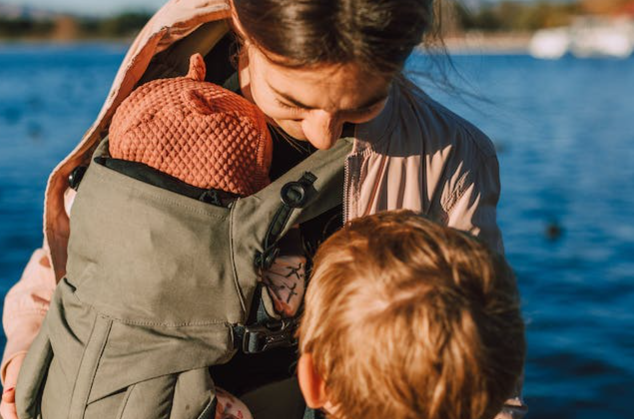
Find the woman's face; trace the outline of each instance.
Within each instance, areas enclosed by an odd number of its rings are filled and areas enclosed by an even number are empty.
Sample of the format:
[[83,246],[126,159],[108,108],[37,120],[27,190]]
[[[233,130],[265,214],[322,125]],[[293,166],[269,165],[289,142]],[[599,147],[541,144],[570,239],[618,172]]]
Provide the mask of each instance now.
[[271,121],[295,139],[308,141],[318,149],[329,149],[340,138],[343,124],[347,122],[356,124],[366,122],[378,116],[384,107],[389,93],[391,79],[363,71],[356,64],[336,65],[327,65],[305,69],[292,69],[272,62],[258,48],[247,42],[239,60],[240,83],[243,95],[257,105]]

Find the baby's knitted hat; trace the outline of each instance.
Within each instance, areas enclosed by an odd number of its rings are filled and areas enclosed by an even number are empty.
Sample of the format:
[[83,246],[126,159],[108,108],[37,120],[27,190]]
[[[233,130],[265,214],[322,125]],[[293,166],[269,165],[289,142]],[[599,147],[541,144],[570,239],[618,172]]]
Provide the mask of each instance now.
[[114,158],[143,163],[196,187],[221,190],[243,196],[255,193],[269,183],[268,174],[272,157],[272,142],[264,115],[256,106],[240,96],[221,87],[205,81],[206,68],[202,55],[196,54],[191,57],[189,73],[184,77],[151,81],[135,90],[118,108],[113,118],[109,133],[110,154]]

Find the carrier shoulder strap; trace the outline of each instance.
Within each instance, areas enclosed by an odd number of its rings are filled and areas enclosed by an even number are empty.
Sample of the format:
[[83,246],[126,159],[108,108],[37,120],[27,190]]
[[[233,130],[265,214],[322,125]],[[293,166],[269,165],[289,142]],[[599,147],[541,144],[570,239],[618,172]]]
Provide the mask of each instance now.
[[[249,197],[238,200],[232,210],[231,225],[232,253],[234,257],[236,274],[239,281],[252,281],[261,271],[270,267],[278,253],[278,241],[295,225],[316,217],[341,204],[343,199],[344,179],[344,163],[352,148],[352,139],[340,139],[332,149],[317,151],[263,190]],[[251,296],[245,296],[245,303],[251,304]]]

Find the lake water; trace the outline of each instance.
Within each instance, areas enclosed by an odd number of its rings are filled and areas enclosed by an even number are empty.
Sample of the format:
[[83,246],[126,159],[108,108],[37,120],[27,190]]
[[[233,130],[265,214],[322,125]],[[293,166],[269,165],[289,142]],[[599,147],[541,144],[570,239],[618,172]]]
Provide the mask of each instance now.
[[[533,418],[580,418],[633,417],[631,404],[634,388],[634,60],[579,60],[571,58],[550,62],[519,56],[455,56],[453,60],[458,72],[448,71],[459,87],[455,96],[420,81],[440,101],[475,123],[493,139],[499,152],[503,192],[499,208],[499,222],[504,234],[508,258],[515,269],[521,289],[529,343],[524,394]],[[108,44],[72,46],[0,45],[0,258],[0,292],[4,295],[18,278],[33,249],[41,243],[42,199],[48,173],[73,147],[95,119],[125,52],[125,46]],[[407,65],[412,70],[424,70],[430,57],[415,55]]]

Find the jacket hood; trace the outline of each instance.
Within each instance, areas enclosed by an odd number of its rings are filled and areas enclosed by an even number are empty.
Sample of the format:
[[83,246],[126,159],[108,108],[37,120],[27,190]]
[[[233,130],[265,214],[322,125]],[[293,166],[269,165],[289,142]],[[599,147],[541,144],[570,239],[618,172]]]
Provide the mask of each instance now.
[[149,67],[153,57],[188,36],[203,24],[218,21],[218,30],[213,31],[212,36],[218,39],[209,40],[212,44],[224,36],[228,30],[228,26],[220,21],[230,18],[230,9],[227,0],[170,0],[150,20],[135,39],[123,61],[104,104],[96,120],[73,151],[58,165],[49,178],[45,198],[44,225],[45,247],[50,249],[51,261],[58,281],[65,273],[66,251],[69,233],[69,221],[64,208],[64,193],[68,185],[67,179],[71,171],[77,166],[85,162],[93,149],[104,137],[113,115],[119,105],[130,95]]

